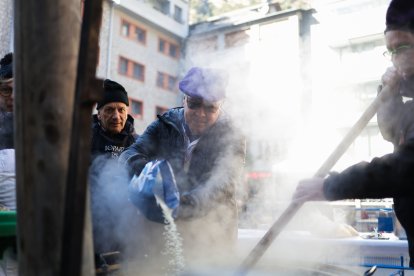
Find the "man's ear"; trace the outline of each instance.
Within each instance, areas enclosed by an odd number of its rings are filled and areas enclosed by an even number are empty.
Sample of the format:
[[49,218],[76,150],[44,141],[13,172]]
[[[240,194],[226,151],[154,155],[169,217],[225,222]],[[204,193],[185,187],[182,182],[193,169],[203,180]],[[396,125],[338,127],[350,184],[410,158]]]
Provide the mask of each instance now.
[[98,110],[97,115],[97,117],[100,121],[101,117],[100,110]]

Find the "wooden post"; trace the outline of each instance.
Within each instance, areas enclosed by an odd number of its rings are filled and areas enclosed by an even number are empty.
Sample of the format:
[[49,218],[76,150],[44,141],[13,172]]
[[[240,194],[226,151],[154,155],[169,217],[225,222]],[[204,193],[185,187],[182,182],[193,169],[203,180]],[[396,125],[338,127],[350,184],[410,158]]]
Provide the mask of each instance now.
[[62,261],[62,229],[65,186],[67,179],[69,148],[71,134],[72,118],[80,33],[80,7],[79,0],[15,0],[15,52],[14,61],[15,109],[15,130],[17,191],[18,227],[18,249],[19,275],[59,275]]
[[[84,252],[85,248],[84,238],[89,235],[85,235],[85,229],[91,230],[91,226],[88,223],[90,217],[88,201],[88,190],[87,179],[90,162],[91,126],[92,121],[91,117],[94,104],[100,100],[103,85],[103,81],[96,79],[96,67],[98,63],[99,49],[99,36],[102,17],[102,0],[84,0],[78,68],[77,66],[77,74],[75,100],[71,138],[71,149],[69,161],[69,167],[65,197],[65,204],[63,240],[63,250],[62,254],[63,260],[60,275],[68,275],[66,276],[78,275],[87,270],[87,265],[83,262],[88,259],[88,252]],[[85,213],[88,215],[85,220]]]

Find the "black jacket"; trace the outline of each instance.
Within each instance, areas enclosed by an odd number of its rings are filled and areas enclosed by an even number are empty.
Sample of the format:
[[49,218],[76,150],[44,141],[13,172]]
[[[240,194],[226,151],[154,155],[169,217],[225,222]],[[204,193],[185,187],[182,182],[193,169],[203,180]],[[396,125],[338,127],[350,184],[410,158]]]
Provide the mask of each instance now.
[[[184,108],[173,108],[166,112],[150,125],[131,147],[124,151],[119,158],[120,164],[127,164],[132,173],[139,174],[147,162],[157,159],[166,159],[171,164],[176,180],[180,195],[186,194],[191,199],[190,204],[180,203],[176,225],[183,239],[183,247],[187,262],[196,261],[199,257],[203,260],[230,253],[237,240],[238,218],[237,214],[236,191],[240,186],[242,180],[245,155],[245,139],[233,126],[229,119],[223,113],[214,125],[201,136],[193,151],[191,159],[184,167],[185,154],[187,145],[183,126],[184,120]],[[139,230],[149,242],[149,246],[144,242],[138,246],[142,252],[152,257],[143,258],[145,264],[150,260],[155,260],[159,263],[162,244],[162,232],[164,228],[162,224],[152,222],[141,217]]]
[[13,113],[11,112],[0,112],[0,150],[3,149],[13,149],[14,147],[14,140],[13,133],[14,135],[13,124],[14,126],[13,119]]
[[134,129],[134,120],[129,114],[123,130],[119,134],[113,135],[106,132],[101,126],[97,117],[97,115],[93,115],[92,139],[91,146],[92,160],[101,155],[106,155],[112,158],[117,158],[120,154],[123,151],[129,146],[134,143],[137,136]]
[[406,231],[408,242],[410,258],[410,266],[414,268],[414,217],[411,212],[414,210],[414,102],[411,100],[404,103],[400,95],[396,97],[388,99],[380,108],[377,115],[379,127],[384,138],[393,143],[395,149],[394,153],[386,155],[380,158],[375,158],[370,162],[362,162],[350,167],[339,174],[335,174],[328,177],[324,183],[324,193],[329,200],[364,198],[393,198],[395,214]]
[[245,155],[245,139],[232,125],[229,119],[223,116],[201,137],[193,152],[188,172],[184,172],[184,162],[186,149],[183,126],[184,118],[184,108],[174,108],[166,112],[150,125],[134,144],[122,153],[119,159],[122,163],[127,164],[133,174],[139,175],[146,163],[156,159],[167,159],[173,168],[180,194],[190,193],[197,202],[197,208],[191,210],[195,216],[205,214],[218,202],[224,203],[235,209],[235,189],[240,181]]
[[125,210],[126,198],[126,180],[122,179],[123,171],[118,167],[117,158],[124,149],[133,144],[137,136],[134,131],[133,118],[128,115],[128,119],[122,132],[116,135],[110,135],[103,130],[97,118],[97,114],[93,116],[92,141],[91,149],[92,155],[92,159],[89,171],[89,179],[91,198],[90,204],[91,204],[93,228],[94,246],[95,253],[100,253],[114,251],[118,251],[123,249],[122,240],[117,233],[120,232],[118,228],[120,215],[120,210]]

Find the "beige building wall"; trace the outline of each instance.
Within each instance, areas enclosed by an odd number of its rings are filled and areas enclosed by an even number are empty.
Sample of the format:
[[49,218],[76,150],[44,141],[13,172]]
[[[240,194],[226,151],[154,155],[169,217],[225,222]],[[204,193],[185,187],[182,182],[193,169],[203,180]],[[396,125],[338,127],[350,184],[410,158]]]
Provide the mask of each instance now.
[[13,50],[13,0],[0,0],[0,16],[1,20],[0,29],[0,58]]

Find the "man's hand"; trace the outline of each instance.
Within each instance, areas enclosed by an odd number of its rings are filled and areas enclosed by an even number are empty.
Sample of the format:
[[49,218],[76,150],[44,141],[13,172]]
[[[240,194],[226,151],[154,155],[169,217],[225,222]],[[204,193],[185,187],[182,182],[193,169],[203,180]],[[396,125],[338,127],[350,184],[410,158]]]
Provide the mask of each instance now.
[[394,96],[398,95],[400,90],[400,86],[402,78],[395,67],[389,67],[383,75],[381,79],[382,83],[382,91],[378,91],[381,93],[384,91],[388,91],[390,92],[386,92],[390,94],[389,96]]
[[189,193],[187,192],[188,193],[183,193],[181,197],[180,196],[180,200],[181,204],[188,205],[190,205],[194,207],[197,205],[195,198]]
[[199,206],[198,200],[192,195],[188,192],[186,192],[181,195],[180,200],[180,205],[178,211],[178,218],[184,219],[188,219],[192,217],[197,213],[197,209]]
[[294,193],[292,200],[295,201],[301,202],[312,201],[319,201],[326,200],[326,199],[323,192],[323,188],[324,178],[316,177],[313,178],[301,180],[296,188],[296,190]]

